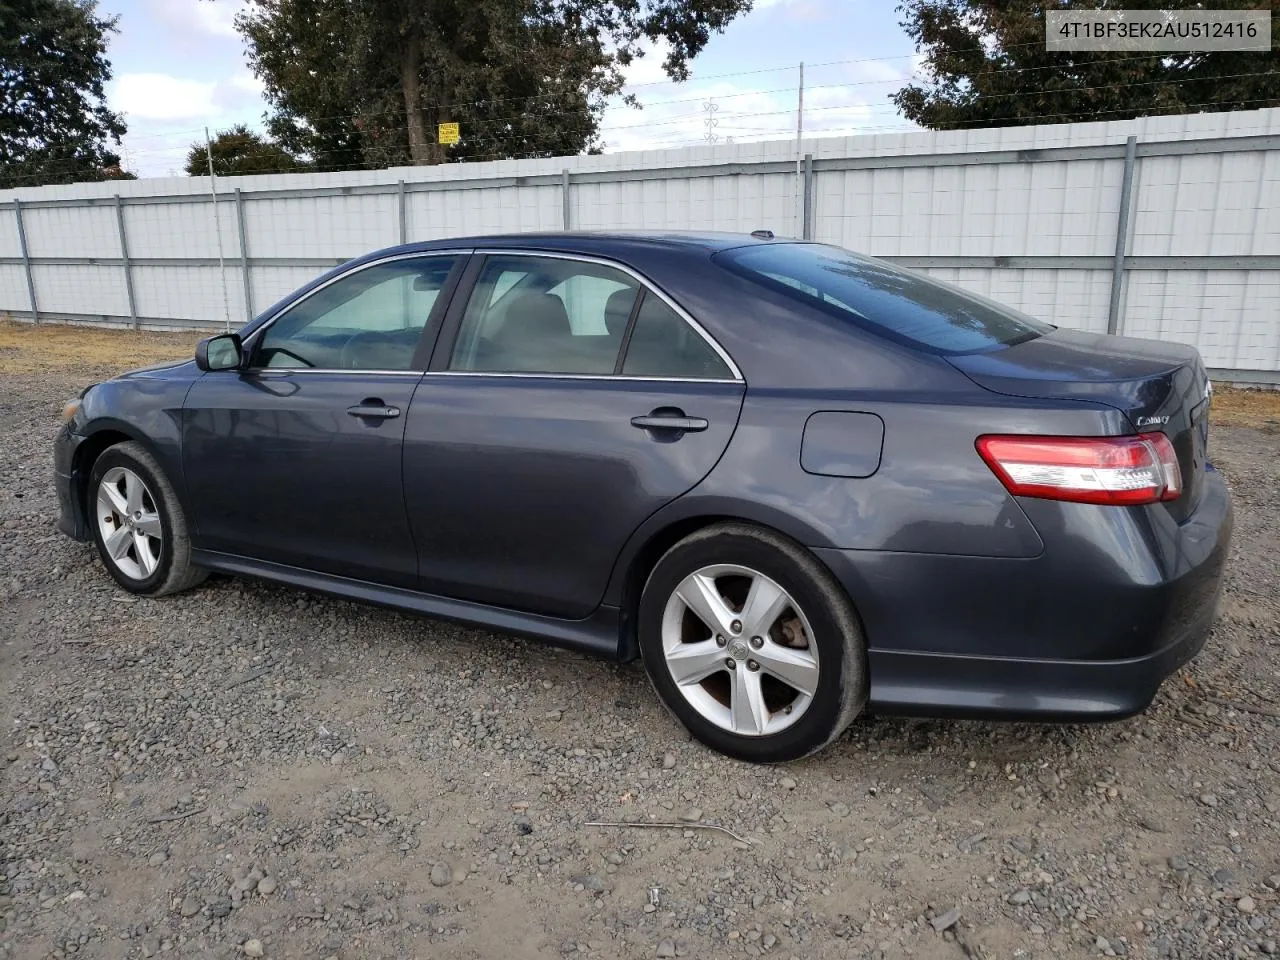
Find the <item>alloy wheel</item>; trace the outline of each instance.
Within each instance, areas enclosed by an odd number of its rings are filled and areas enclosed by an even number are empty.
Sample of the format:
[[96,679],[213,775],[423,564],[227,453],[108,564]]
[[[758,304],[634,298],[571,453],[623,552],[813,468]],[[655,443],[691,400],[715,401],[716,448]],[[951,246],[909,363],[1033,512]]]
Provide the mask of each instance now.
[[819,685],[819,659],[810,624],[795,600],[778,583],[758,571],[740,565],[719,564],[702,567],[682,579],[665,605],[662,623],[662,643],[666,666],[680,693],[699,714],[722,729],[739,735],[757,737],[778,733],[795,723],[808,707]]
[[100,480],[97,493],[97,523],[106,554],[121,573],[133,580],[144,580],[152,575],[159,565],[163,541],[163,526],[154,496],[140,476],[126,467],[116,466],[106,471]]

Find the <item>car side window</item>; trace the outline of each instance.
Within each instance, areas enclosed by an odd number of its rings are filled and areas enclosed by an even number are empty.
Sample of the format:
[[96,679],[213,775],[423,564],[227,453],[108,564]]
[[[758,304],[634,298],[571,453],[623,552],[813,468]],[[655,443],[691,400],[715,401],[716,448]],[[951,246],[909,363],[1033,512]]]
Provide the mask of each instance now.
[[356,271],[324,287],[290,308],[268,327],[256,345],[250,365],[261,368],[365,370],[409,370],[417,347],[457,256],[436,256],[388,261]]
[[662,378],[733,379],[732,371],[706,339],[659,297],[651,293],[646,293],[638,311],[622,368],[623,376]]
[[449,370],[480,372],[513,372],[559,374],[613,374],[626,328],[640,288],[636,281],[620,270],[592,262],[526,255],[493,255],[486,259],[466,308],[449,364]]

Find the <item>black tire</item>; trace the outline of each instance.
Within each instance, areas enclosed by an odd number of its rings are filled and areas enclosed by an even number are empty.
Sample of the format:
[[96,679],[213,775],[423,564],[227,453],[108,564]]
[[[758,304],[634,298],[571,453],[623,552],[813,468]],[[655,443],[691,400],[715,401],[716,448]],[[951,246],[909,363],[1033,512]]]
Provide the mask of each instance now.
[[[818,751],[838,737],[864,708],[867,696],[866,646],[857,617],[844,591],[824,566],[800,545],[774,532],[741,523],[722,523],[700,530],[671,547],[654,566],[642,591],[638,615],[638,642],[648,675],[664,704],[698,740],[717,751],[742,760],[761,763],[790,762]],[[732,564],[758,571],[785,589],[813,630],[808,642],[817,647],[819,670],[816,692],[798,719],[777,733],[757,735],[738,734],[707,719],[686,699],[669,671],[663,649],[662,624],[667,602],[681,582],[695,571],[714,564]]]
[[[208,576],[208,571],[194,566],[190,562],[191,547],[185,513],[171,484],[156,459],[139,443],[131,441],[110,446],[94,461],[86,491],[86,510],[95,544],[105,568],[122,588],[133,594],[155,597],[176,593],[198,585]],[[104,541],[99,517],[98,496],[104,476],[115,467],[127,468],[141,478],[149,493],[160,519],[162,533],[157,563],[150,575],[139,578],[130,576],[120,569],[110,555]]]

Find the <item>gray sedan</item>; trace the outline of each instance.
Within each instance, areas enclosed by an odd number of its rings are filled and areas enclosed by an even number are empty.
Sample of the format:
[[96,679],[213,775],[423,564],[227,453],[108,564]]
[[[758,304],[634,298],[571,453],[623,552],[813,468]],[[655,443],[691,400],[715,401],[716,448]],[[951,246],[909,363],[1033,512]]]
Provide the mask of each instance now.
[[949,285],[834,247],[754,236],[549,234],[416,243],[368,255],[317,279],[234,333],[203,340],[193,360],[130,373],[93,386],[69,406],[55,455],[63,532],[95,543],[108,572],[124,590],[153,597],[192,587],[217,570],[525,634],[644,666],[664,704],[703,742],[733,756],[764,763],[797,759],[833,741],[860,712],[1064,719],[1116,719],[1145,708],[1166,676],[1200,650],[1213,619],[1233,518],[1226,486],[1206,458],[1210,382],[1194,348],[1060,330]]

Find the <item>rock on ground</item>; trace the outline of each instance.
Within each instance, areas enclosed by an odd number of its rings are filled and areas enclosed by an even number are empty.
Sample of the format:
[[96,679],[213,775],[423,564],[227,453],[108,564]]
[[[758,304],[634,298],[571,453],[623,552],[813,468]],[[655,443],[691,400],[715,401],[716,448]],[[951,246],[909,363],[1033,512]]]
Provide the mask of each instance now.
[[[1280,934],[1280,722],[1273,715],[1280,691],[1280,433],[1215,428],[1211,450],[1235,491],[1238,527],[1219,619],[1203,655],[1164,685],[1146,714],[1095,727],[864,718],[826,752],[782,770],[738,764],[692,744],[655,699],[637,663],[620,667],[513,638],[224,576],[167,600],[132,599],[113,586],[91,549],[57,534],[49,455],[61,405],[87,377],[0,374],[0,842],[0,956],[231,956],[257,945],[274,956],[497,956],[517,941],[538,957],[960,957],[1092,958],[1101,955],[1212,960],[1275,955]],[[714,830],[586,827],[589,820],[680,821],[681,815],[724,825],[754,842],[741,845]]]

